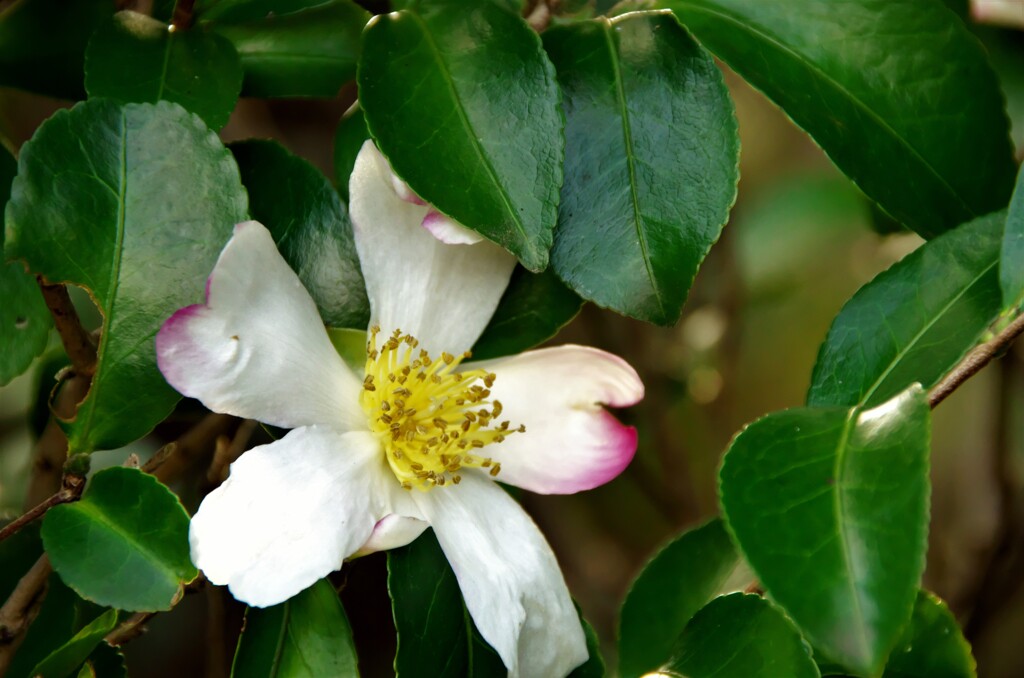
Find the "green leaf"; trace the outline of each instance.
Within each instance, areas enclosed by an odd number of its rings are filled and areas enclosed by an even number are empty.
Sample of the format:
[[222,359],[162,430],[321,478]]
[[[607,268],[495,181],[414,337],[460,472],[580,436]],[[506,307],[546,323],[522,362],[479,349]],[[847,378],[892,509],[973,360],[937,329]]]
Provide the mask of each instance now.
[[715,596],[739,590],[750,584],[753,577],[731,540],[721,520],[715,519],[701,527],[685,532],[664,547],[651,559],[631,586],[621,609],[619,627],[619,673],[625,678],[635,678],[653,671],[672,655],[673,646],[691,618]]
[[[40,541],[38,524],[34,523],[24,527],[13,535],[0,542],[0,562],[3,566],[0,570],[0,600],[6,601],[17,585],[23,575],[27,573],[42,553],[42,546]],[[9,521],[0,521],[0,527],[6,525]]]
[[[50,314],[34,277],[25,271],[24,265],[19,262],[6,262],[0,256],[0,297],[4,302],[0,307],[0,346],[5,347],[0,353],[0,387],[26,371],[35,359],[45,350],[52,321]],[[17,171],[17,163],[6,150],[0,149],[0,205],[5,205],[10,197],[11,184]],[[0,252],[3,252],[4,234],[0,228]]]
[[967,223],[925,244],[864,286],[848,301],[834,321],[815,364],[807,401],[809,405],[872,406],[881,404],[916,381],[929,389],[971,349],[1000,311],[997,266],[1005,212],[996,214]]
[[683,23],[710,50],[771,99],[815,139],[837,165],[891,216],[929,238],[972,218],[1005,207],[1012,189],[1014,166],[1002,93],[982,47],[957,17],[939,2],[912,0],[790,0],[786,2],[754,2],[750,0],[661,0],[658,5],[672,9]]
[[428,530],[407,546],[388,551],[388,586],[398,640],[398,645],[394,665],[398,678],[482,678],[507,674],[500,657],[481,639],[464,605],[458,583],[432,530]]
[[119,650],[105,643],[100,643],[88,657],[79,674],[79,678],[127,678],[127,671],[125,665],[125,659]]
[[584,301],[562,283],[551,270],[536,275],[517,265],[492,318],[473,348],[473,359],[481,360],[515,354],[531,348],[555,335],[558,331],[577,315]]
[[358,76],[360,101],[370,131],[395,171],[420,197],[457,221],[514,252],[528,269],[538,272],[546,267],[556,218],[564,148],[563,124],[554,69],[543,52],[539,38],[521,17],[496,3],[485,1],[435,0],[400,12],[377,16],[366,29]]
[[565,174],[551,263],[558,275],[584,298],[632,317],[664,325],[675,323],[700,264],[720,234],[737,193],[739,140],[732,102],[714,60],[678,23],[670,13],[633,13],[612,19],[602,18],[553,28],[544,34],[544,44],[556,68],[564,95],[566,148]]
[[118,617],[117,610],[110,609],[87,625],[66,643],[53,652],[33,668],[31,675],[46,678],[64,678],[73,674],[86,660],[102,641],[105,635],[115,628]]
[[1012,198],[1006,217],[1000,260],[1000,280],[1002,293],[1003,307],[1007,309],[1017,309],[1024,301],[1024,168],[1018,174],[1017,187]]
[[334,163],[334,181],[337,191],[345,201],[349,201],[349,182],[354,166],[356,158],[364,143],[370,136],[362,110],[356,104],[342,119],[337,127],[335,135],[333,159]]
[[367,12],[350,0],[329,0],[325,2],[289,2],[285,0],[257,0],[253,2],[227,3],[223,11],[202,13],[199,19],[208,21],[211,28],[231,41],[240,57],[244,70],[243,95],[253,97],[335,97],[344,83],[354,78],[360,46],[361,33],[369,17]]
[[153,477],[135,469],[114,466],[93,475],[81,500],[51,508],[44,517],[42,532],[44,547],[56,571],[67,585],[84,598],[103,605],[131,611],[168,610],[182,594],[183,584],[192,581],[198,574],[190,559],[188,536],[189,517],[175,495]]
[[930,409],[923,389],[916,385],[874,409],[799,408],[773,413],[751,424],[733,440],[720,472],[720,500],[729,528],[771,598],[782,605],[808,638],[828,658],[857,674],[877,675],[909,619],[925,562],[928,526]]
[[8,86],[66,99],[84,99],[83,73],[84,55],[88,40],[98,25],[114,13],[116,4],[108,0],[21,0],[8,6],[0,15],[0,86]]
[[798,631],[788,619],[768,601],[756,595],[736,593],[714,599],[694,616],[679,638],[674,659],[660,670],[661,674],[690,678],[734,677],[751,678],[795,678],[816,677],[820,675]]
[[86,51],[85,85],[90,97],[109,97],[125,103],[171,101],[198,115],[214,130],[224,127],[236,103],[242,86],[242,66],[232,45],[225,37],[200,29],[171,31],[167,24],[132,11],[121,11],[99,26]]
[[944,602],[926,591],[919,591],[911,620],[889,658],[884,674],[884,678],[974,678],[976,674],[975,661],[971,654],[970,646],[964,637],[954,617]]
[[324,322],[332,326],[365,328],[369,321],[370,311],[347,210],[329,181],[319,170],[273,141],[244,141],[231,146],[249,195],[251,216],[269,229],[282,255],[299,277],[317,304]]
[[12,661],[7,675],[12,678],[33,677],[32,668],[66,643],[90,622],[99,617],[103,612],[102,608],[83,600],[64,584],[57,574],[51,574],[46,585],[46,594],[38,615],[29,628]]
[[606,674],[606,666],[600,651],[600,641],[593,627],[582,615],[577,604],[577,611],[580,615],[580,619],[585,633],[587,650],[589,655],[587,661],[575,669],[569,674],[568,678],[603,678]]
[[245,621],[234,659],[231,675],[241,678],[317,678],[323,676],[358,676],[357,659],[349,625],[344,609],[332,584],[324,579],[281,604],[267,608],[249,608],[246,612]]
[[367,332],[363,330],[344,328],[326,327],[328,336],[334,348],[349,368],[356,374],[362,374],[365,368],[367,357]]
[[26,259],[31,270],[55,282],[67,282],[88,288],[104,317],[97,369],[89,393],[72,421],[65,423],[72,453],[123,446],[148,432],[171,411],[180,396],[166,384],[157,367],[153,338],[163,322],[179,308],[202,301],[205,281],[234,225],[246,218],[246,199],[233,158],[197,117],[169,102],[122,105],[98,98],[52,115],[23,147],[8,209],[6,255]]

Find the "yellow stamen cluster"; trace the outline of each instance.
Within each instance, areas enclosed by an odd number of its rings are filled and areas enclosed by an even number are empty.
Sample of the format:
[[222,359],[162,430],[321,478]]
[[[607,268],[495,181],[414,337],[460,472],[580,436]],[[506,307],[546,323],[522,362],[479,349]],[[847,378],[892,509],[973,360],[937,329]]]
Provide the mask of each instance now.
[[361,404],[369,419],[370,429],[382,439],[389,465],[404,488],[428,489],[461,482],[459,470],[464,467],[486,468],[493,477],[500,473],[500,464],[478,454],[478,450],[492,443],[500,443],[513,433],[525,431],[525,427],[511,428],[508,420],[497,422],[503,408],[499,401],[488,399],[496,376],[484,370],[455,371],[470,356],[468,352],[458,357],[442,352],[440,359],[433,359],[414,337],[397,330],[378,347],[377,342],[380,327],[370,328]]

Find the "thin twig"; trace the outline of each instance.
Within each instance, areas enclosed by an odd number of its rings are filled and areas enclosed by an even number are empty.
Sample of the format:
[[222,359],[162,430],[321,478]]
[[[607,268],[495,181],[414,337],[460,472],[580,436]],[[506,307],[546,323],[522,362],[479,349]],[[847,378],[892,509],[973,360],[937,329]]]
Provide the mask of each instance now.
[[217,437],[228,431],[235,420],[233,416],[221,414],[210,414],[176,440],[164,446],[149,460],[142,466],[142,470],[153,475],[166,484],[179,475],[193,463],[199,455],[208,450]]
[[157,614],[157,612],[139,612],[134,614],[119,625],[105,637],[105,641],[110,645],[116,647],[120,646],[136,638],[144,633],[145,629],[145,624]]
[[937,384],[929,392],[928,396],[930,408],[934,408],[949,396],[957,388],[987,365],[994,358],[1001,354],[1024,330],[1024,315],[1023,313],[1001,331],[991,340],[980,345],[972,350]]
[[206,475],[207,482],[215,487],[223,483],[227,476],[229,467],[245,450],[248,443],[259,424],[254,420],[244,420],[239,426],[233,437],[229,439],[223,436],[218,439],[213,458]]
[[6,525],[0,531],[0,542],[9,537],[47,512],[52,507],[61,504],[77,501],[81,495],[85,484],[85,477],[78,475],[65,475],[60,490],[48,498]]
[[52,569],[49,558],[44,553],[21,579],[0,610],[0,677],[6,673],[23,634],[36,615],[42,599],[42,593]]
[[27,511],[60,489],[63,466],[67,458],[68,440],[57,419],[68,420],[74,416],[78,404],[88,392],[90,381],[86,376],[73,376],[62,384],[52,406],[53,413],[35,445],[32,470],[23,508]]
[[90,336],[83,327],[64,284],[50,284],[40,275],[37,280],[46,304],[50,311],[66,352],[76,373],[85,376],[92,376],[96,370],[97,355],[96,348]]

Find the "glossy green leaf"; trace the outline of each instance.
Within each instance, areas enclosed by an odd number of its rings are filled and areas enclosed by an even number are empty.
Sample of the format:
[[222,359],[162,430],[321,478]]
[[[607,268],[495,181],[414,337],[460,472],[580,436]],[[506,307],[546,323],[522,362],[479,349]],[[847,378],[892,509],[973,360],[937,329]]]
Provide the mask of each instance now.
[[47,582],[46,593],[38,615],[30,626],[13,659],[6,675],[12,678],[30,677],[35,666],[68,642],[89,623],[96,619],[103,613],[103,609],[82,599],[63,583],[57,574],[51,574]]
[[1007,309],[1014,309],[1024,303],[1024,168],[1018,175],[1017,186],[1007,212],[1000,261],[1000,280],[1002,293],[1003,307]]
[[219,129],[226,124],[241,91],[242,66],[232,44],[225,38],[212,32],[194,29],[169,31],[166,23],[132,11],[121,11],[97,29],[86,51],[85,85],[90,97],[108,97],[125,103],[171,101],[200,116],[212,130]]
[[488,0],[436,0],[400,12],[378,16],[367,26],[358,77],[360,102],[370,131],[394,169],[420,197],[467,227],[477,231],[516,254],[526,267],[537,272],[546,267],[556,218],[564,148],[563,124],[554,69],[541,49],[540,40],[520,16]]
[[112,608],[88,624],[71,639],[48,656],[33,668],[30,675],[45,678],[64,678],[75,674],[77,669],[81,666],[102,641],[105,635],[113,630],[117,622],[118,612]]
[[84,98],[83,73],[84,55],[89,38],[98,25],[114,13],[116,4],[108,0],[20,0],[7,6],[0,16],[0,85],[13,87],[57,97],[71,99]]
[[564,97],[566,148],[565,173],[551,263],[557,274],[584,298],[627,315],[666,326],[676,322],[698,268],[720,233],[737,194],[739,142],[732,102],[712,57],[682,28],[670,13],[630,13],[611,20],[603,18],[553,28],[544,34],[544,44],[557,70]]
[[500,658],[479,636],[464,605],[458,583],[432,531],[428,530],[408,546],[388,551],[388,584],[398,641],[394,666],[398,678],[482,678],[507,674]]
[[122,105],[99,98],[53,115],[21,149],[18,174],[7,209],[6,255],[26,260],[31,270],[55,282],[65,281],[88,288],[104,317],[98,364],[89,394],[79,407],[76,418],[65,424],[73,453],[123,446],[148,432],[171,411],[180,396],[166,384],[156,365],[153,337],[163,322],[180,307],[202,301],[205,282],[235,223],[245,220],[247,202],[233,158],[197,117],[170,103]]
[[183,585],[199,574],[190,559],[188,537],[189,517],[175,495],[152,476],[135,469],[114,466],[93,475],[80,501],[51,508],[44,518],[42,530],[43,543],[55,570],[67,585],[84,598],[103,605],[131,611],[168,610],[181,594]]
[[333,585],[326,578],[281,604],[266,608],[249,608],[246,613],[244,626],[235,655],[231,675],[240,678],[319,678],[323,676],[358,676],[358,663],[347,617]]
[[672,9],[684,24],[710,50],[771,99],[814,138],[840,168],[893,217],[929,238],[968,220],[1005,206],[1012,190],[1014,166],[1002,93],[982,47],[957,17],[939,2],[916,0],[789,0],[785,2],[760,2],[749,0],[661,0],[658,5]]
[[356,158],[364,143],[370,136],[366,123],[364,114],[357,104],[346,115],[340,122],[336,130],[333,155],[335,184],[337,191],[345,201],[349,201],[349,182],[355,163]]
[[[0,386],[4,385],[27,370],[35,358],[45,350],[52,321],[34,276],[26,272],[23,264],[17,261],[7,262],[0,255],[0,299],[5,300],[0,307],[0,345],[3,349],[0,353]],[[11,185],[17,170],[17,163],[6,150],[0,148],[0,205],[5,205],[9,199]],[[0,253],[3,253],[4,233],[0,228]]]
[[916,381],[929,389],[971,349],[999,312],[998,261],[1005,213],[996,213],[961,226],[925,244],[864,286],[848,301],[834,321],[815,364],[808,399],[808,405],[877,406]]
[[813,678],[820,675],[798,631],[788,619],[768,601],[756,595],[735,593],[715,599],[694,615],[677,641],[675,658],[659,670],[659,674],[684,678],[740,677],[747,678]]
[[621,609],[619,625],[619,674],[625,678],[637,678],[657,669],[671,656],[674,644],[693,615],[717,595],[740,590],[749,585],[753,576],[733,544],[720,519],[716,519],[698,528],[685,532],[664,547],[651,559],[631,586]]
[[578,314],[584,301],[562,283],[551,270],[536,275],[517,265],[492,318],[473,348],[473,359],[482,360],[518,353],[531,348],[553,336]]
[[884,678],[975,678],[976,668],[969,644],[964,637],[953,615],[944,602],[926,591],[921,591],[918,595],[911,620],[890,656],[884,672]]
[[248,191],[251,215],[269,229],[282,255],[299,277],[316,302],[325,323],[331,326],[365,328],[369,321],[369,307],[347,210],[327,178],[308,162],[290,153],[276,142],[255,140],[233,144],[230,148],[238,163],[243,183]]
[[243,95],[254,97],[335,97],[344,83],[354,78],[360,46],[361,33],[370,15],[351,0],[329,0],[325,2],[290,2],[286,0],[258,0],[251,2],[229,3],[219,12],[210,11],[200,15],[200,21],[208,21],[210,27],[230,40],[239,55],[244,70]]
[[720,499],[728,526],[765,589],[784,608],[818,650],[853,673],[877,675],[910,617],[925,561],[928,526],[930,410],[924,391],[917,385],[873,409],[799,408],[773,413],[751,424],[733,440],[720,472]]

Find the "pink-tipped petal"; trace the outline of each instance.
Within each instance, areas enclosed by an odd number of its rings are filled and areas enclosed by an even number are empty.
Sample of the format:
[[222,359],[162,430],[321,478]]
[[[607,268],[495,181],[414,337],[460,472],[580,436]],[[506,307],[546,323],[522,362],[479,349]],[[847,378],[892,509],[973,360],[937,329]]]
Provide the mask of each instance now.
[[508,283],[516,258],[492,243],[483,241],[470,245],[448,245],[435,238],[421,225],[431,208],[406,202],[395,193],[390,166],[371,141],[367,141],[357,157],[350,182],[350,208],[356,244],[371,306],[371,322],[380,326],[386,336],[397,328],[415,336],[432,355],[445,351],[458,354],[470,349],[489,321]]
[[637,448],[637,430],[622,424],[601,406],[626,407],[641,401],[645,389],[635,371],[626,361],[609,353],[588,347],[568,345],[527,352],[516,356],[472,365],[488,369],[496,374],[490,398],[501,402],[503,409],[500,419],[509,421],[513,427],[523,424],[527,431],[507,436],[503,442],[486,447],[483,453],[501,463],[500,481],[543,494],[567,494],[594,488],[618,476],[631,461]]
[[484,474],[466,472],[460,485],[424,492],[414,492],[412,496],[430,523],[458,581],[467,609],[484,639],[496,650],[512,677],[563,677],[588,658],[584,633],[555,557],[540,531],[519,505]]
[[368,432],[340,433],[324,426],[298,428],[276,442],[251,449],[232,464],[228,479],[204,499],[189,528],[192,559],[212,583],[228,586],[237,599],[259,608],[283,602],[337,568],[368,539],[378,519],[391,512],[386,485],[398,486],[386,463],[378,439]]
[[471,245],[482,241],[483,237],[471,230],[466,228],[451,218],[435,210],[431,210],[423,219],[422,226],[438,240],[448,245]]
[[182,394],[202,401],[209,409],[289,428],[322,423],[349,429],[365,428],[365,418],[358,403],[360,382],[344,364],[330,342],[313,300],[278,252],[269,231],[256,221],[238,224],[207,282],[207,304],[184,307],[167,320],[156,336],[157,364],[169,383]]

